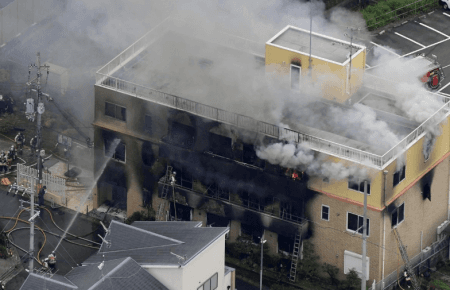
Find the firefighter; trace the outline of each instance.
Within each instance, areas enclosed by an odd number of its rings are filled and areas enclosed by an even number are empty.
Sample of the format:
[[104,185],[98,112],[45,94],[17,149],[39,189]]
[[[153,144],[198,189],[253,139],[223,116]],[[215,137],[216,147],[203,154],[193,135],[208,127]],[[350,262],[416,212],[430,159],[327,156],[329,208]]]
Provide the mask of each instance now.
[[14,145],[12,145],[10,149],[10,150],[12,157],[13,161],[15,161],[17,157],[17,154],[16,149]]
[[21,155],[22,153],[23,145],[25,141],[25,137],[24,136],[20,131],[15,138],[15,140],[17,148],[20,153]]
[[176,172],[173,172],[170,176],[170,180],[169,178],[170,182],[171,186],[172,186],[174,185],[176,181],[175,176],[176,176]]
[[53,273],[54,269],[55,271],[56,265],[56,255],[53,253],[51,253],[43,262],[45,267],[51,269]]
[[37,136],[34,136],[30,141],[30,145],[31,155],[35,154],[36,152],[37,144],[38,140]]
[[12,162],[14,157],[13,155],[15,154],[13,153],[12,149],[10,149],[7,154],[7,170],[10,171],[11,171]]
[[1,151],[0,158],[0,169],[1,173],[7,172],[7,163],[6,165],[7,161],[6,156],[4,151]]
[[[40,190],[38,194],[38,203],[39,207],[43,207],[44,205],[44,196],[46,192],[46,186],[43,186]],[[42,215],[42,210],[40,210],[40,215]]]
[[412,284],[411,279],[409,275],[405,269],[404,274],[405,279],[406,283],[406,286],[409,288],[411,288]]

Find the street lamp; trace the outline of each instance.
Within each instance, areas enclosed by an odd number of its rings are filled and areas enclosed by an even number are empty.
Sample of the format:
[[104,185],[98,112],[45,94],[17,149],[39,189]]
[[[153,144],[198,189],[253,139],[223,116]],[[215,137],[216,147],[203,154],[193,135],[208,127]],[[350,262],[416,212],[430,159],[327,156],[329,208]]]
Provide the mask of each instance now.
[[260,290],[262,290],[262,284],[263,268],[263,244],[266,243],[266,240],[264,240],[264,234],[262,238],[260,236],[261,252],[261,261],[260,278]]

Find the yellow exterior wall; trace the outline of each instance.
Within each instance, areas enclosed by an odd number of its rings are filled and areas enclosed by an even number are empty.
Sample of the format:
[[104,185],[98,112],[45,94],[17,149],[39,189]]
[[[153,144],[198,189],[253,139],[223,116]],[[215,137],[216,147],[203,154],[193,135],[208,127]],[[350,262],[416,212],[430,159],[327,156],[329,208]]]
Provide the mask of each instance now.
[[[341,103],[347,100],[362,84],[362,80],[365,64],[365,58],[366,54],[364,50],[355,57],[352,61],[352,73],[349,85],[350,94],[348,94],[346,89],[347,83],[347,66],[341,65],[324,60],[312,57],[312,65],[313,69],[312,78],[314,82],[321,84],[322,92],[322,96],[327,99],[337,101]],[[271,45],[266,43],[266,52],[265,57],[266,71],[270,73],[276,72],[285,75],[290,75],[290,64],[293,59],[299,59],[301,63],[302,77],[306,76],[309,68],[309,56]]]
[[448,120],[450,117],[447,117],[447,122],[441,123],[442,134],[437,138],[432,152],[427,162],[425,162],[422,150],[425,137],[423,137],[409,148],[406,153],[406,172],[405,179],[393,188],[393,175],[396,170],[396,161],[385,168],[389,172],[387,181],[386,196],[386,200],[387,204],[399,195],[403,193],[411,184],[423,176],[433,166],[449,152],[450,130]]

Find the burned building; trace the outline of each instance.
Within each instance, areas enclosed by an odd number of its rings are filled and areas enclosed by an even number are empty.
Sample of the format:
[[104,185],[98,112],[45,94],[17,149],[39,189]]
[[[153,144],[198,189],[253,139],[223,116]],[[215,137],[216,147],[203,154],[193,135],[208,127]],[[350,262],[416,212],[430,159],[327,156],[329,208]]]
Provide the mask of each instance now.
[[[151,203],[159,220],[197,220],[208,226],[230,227],[229,240],[244,236],[257,243],[264,234],[272,253],[281,252],[292,253],[297,236],[312,241],[322,261],[336,266],[345,274],[352,268],[361,271],[361,240],[363,217],[364,182],[368,181],[368,216],[366,232],[368,236],[367,279],[381,281],[397,268],[397,261],[388,258],[398,246],[394,228],[407,246],[407,254],[412,257],[439,238],[438,226],[448,218],[449,145],[448,110],[445,106],[435,113],[438,117],[420,124],[395,106],[395,98],[389,90],[378,89],[389,85],[389,81],[368,79],[364,75],[366,50],[364,46],[352,44],[352,68],[349,56],[350,43],[315,33],[312,40],[321,45],[312,53],[310,63],[308,51],[309,31],[288,26],[266,43],[254,42],[217,31],[201,33],[193,24],[168,18],[116,57],[97,72],[95,90],[95,144],[102,144],[104,150],[96,152],[95,165],[99,180],[94,201],[97,207],[106,202],[131,214]],[[304,106],[294,107],[296,95],[302,93],[303,78],[307,77],[321,84],[317,88],[323,98],[310,99]],[[426,131],[431,126],[441,127],[442,135],[435,136],[434,149],[426,157],[422,152]],[[291,96],[278,119],[270,111],[276,100],[284,94]],[[309,159],[295,164],[283,157],[287,145],[294,150],[290,157]],[[370,126],[375,123],[385,131],[380,133]],[[112,160],[105,165],[104,156],[112,154]],[[429,94],[444,104],[446,99]],[[278,149],[270,158],[268,149]],[[174,171],[175,182],[172,187],[170,178]],[[278,85],[271,85],[283,74]]]

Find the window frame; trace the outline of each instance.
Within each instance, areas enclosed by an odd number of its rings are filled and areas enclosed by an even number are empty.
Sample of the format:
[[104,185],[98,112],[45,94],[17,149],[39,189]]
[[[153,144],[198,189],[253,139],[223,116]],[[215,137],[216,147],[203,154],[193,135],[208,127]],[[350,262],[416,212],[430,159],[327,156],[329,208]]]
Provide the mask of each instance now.
[[[346,223],[346,230],[352,233],[361,235],[364,233],[359,233],[358,229],[363,225],[359,226],[359,220],[360,216],[363,220],[364,217],[353,213],[348,211],[347,210]],[[357,226],[357,230],[355,231],[351,229],[348,228],[349,217],[349,213],[350,214],[357,216],[358,222]],[[367,226],[368,224],[366,231],[367,237],[371,236],[370,235],[370,218],[367,217]]]
[[[218,289],[218,283],[219,285],[218,276],[218,272],[217,272],[214,274],[209,278],[201,285],[196,289],[199,290],[204,290],[204,285],[208,283],[209,281],[210,287],[209,289],[212,290]],[[216,288],[212,288],[213,286],[211,284],[212,278],[215,276],[217,276],[217,280],[216,278],[217,283],[215,287]]]
[[[111,158],[111,159],[115,160],[114,161],[126,164],[126,144],[124,142],[120,141],[118,145],[117,145],[118,147],[121,143],[125,148],[124,155],[124,159],[123,161],[119,159],[115,158],[116,153],[115,151]],[[107,139],[109,138],[104,138],[103,143],[104,151],[103,149],[104,155],[104,157],[107,157],[106,152],[106,144],[108,141],[111,142],[113,141],[109,140]],[[117,151],[117,146],[116,148]]]
[[[290,88],[293,90],[300,90],[301,77],[301,73],[302,69],[301,66],[299,66],[294,64],[290,64]],[[293,87],[292,76],[292,67],[298,68],[299,70],[298,88],[299,89],[296,89]]]
[[[127,112],[126,114],[127,109],[126,107],[119,105],[116,104],[108,101],[105,101],[105,105],[104,116],[118,120],[126,123],[127,119]],[[109,104],[114,106],[114,116],[108,115],[106,113],[106,104]],[[120,118],[118,118],[117,110],[118,108],[122,108],[125,109],[125,115],[124,120]]]
[[[397,228],[400,224],[404,222],[405,218],[405,202],[404,202],[397,207],[395,209],[391,214],[391,227],[393,228]],[[395,212],[397,215],[397,220],[395,225],[393,224],[392,223],[392,217]],[[403,219],[399,222],[400,211],[400,207],[402,207],[403,205]]]
[[[366,180],[362,180],[362,182],[359,177],[358,179],[358,183],[357,181],[358,186],[358,190],[356,190],[350,187],[350,176],[348,179],[348,189],[355,191],[357,191],[364,194],[364,189],[363,187],[361,191],[360,185]],[[371,182],[368,182],[368,191],[367,195],[371,195],[371,190],[370,188]]]
[[[330,206],[329,206],[322,204],[321,211],[321,219],[325,221],[329,221],[330,219]],[[324,214],[323,209],[326,208],[328,209],[327,216],[328,214],[328,218],[326,219],[324,219],[323,214]]]
[[[405,180],[406,176],[406,163],[402,168],[402,170],[400,171],[396,171],[394,172],[393,177],[393,187],[397,186],[399,184],[404,180]],[[398,174],[399,174],[398,180],[396,184],[395,182],[396,180],[395,175]],[[400,176],[400,173],[401,171],[402,174]],[[401,180],[400,178],[403,176],[403,177]]]

